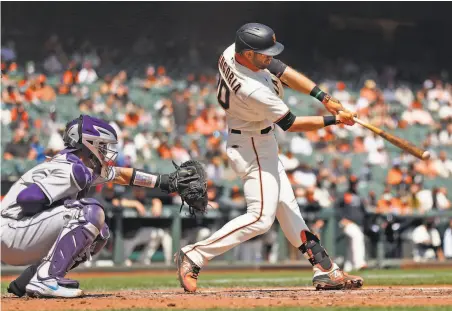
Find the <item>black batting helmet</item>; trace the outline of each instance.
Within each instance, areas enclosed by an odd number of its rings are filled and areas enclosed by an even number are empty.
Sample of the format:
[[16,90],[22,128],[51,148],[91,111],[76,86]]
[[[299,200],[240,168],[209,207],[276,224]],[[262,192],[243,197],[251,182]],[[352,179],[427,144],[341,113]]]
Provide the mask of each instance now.
[[271,28],[265,25],[258,23],[249,23],[244,25],[236,32],[235,45],[235,50],[238,54],[246,50],[251,50],[256,52],[262,54],[270,56],[275,56],[279,54],[284,50],[284,46],[280,43],[276,41],[275,33]]

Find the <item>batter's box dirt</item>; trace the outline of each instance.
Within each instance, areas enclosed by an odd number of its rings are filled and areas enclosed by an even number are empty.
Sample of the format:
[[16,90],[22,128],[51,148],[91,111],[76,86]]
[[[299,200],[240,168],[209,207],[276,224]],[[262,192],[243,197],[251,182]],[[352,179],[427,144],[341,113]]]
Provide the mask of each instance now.
[[87,297],[74,299],[48,299],[16,298],[9,295],[2,296],[2,310],[9,310],[25,311],[97,310],[131,308],[157,308],[180,309],[219,308],[242,308],[288,306],[311,307],[320,306],[324,307],[335,306],[429,306],[452,305],[452,286],[431,286],[411,287],[392,286],[388,287],[367,287],[358,290],[344,291],[316,291],[311,288],[215,288],[203,289],[194,294],[185,294],[180,289],[158,290],[152,290],[105,292],[87,292]]

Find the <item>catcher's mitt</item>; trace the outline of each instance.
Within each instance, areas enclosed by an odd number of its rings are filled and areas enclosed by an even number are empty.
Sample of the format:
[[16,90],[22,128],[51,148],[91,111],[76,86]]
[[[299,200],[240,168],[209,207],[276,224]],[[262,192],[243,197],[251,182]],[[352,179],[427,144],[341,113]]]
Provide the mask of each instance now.
[[206,173],[201,163],[194,160],[188,160],[179,166],[173,162],[176,169],[177,170],[169,175],[169,188],[170,192],[177,192],[180,196],[182,200],[181,210],[185,203],[187,203],[189,207],[189,211],[191,215],[195,215],[196,212],[205,213],[208,204],[207,193],[207,184]]

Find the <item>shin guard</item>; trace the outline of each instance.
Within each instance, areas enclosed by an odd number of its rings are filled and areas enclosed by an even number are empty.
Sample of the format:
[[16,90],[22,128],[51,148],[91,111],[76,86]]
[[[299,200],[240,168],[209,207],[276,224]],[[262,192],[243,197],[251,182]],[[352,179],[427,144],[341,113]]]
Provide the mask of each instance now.
[[321,244],[319,239],[314,234],[309,231],[303,230],[301,233],[301,237],[303,244],[299,248],[302,253],[306,256],[312,265],[318,268],[323,271],[328,271],[334,266],[329,256],[324,248]]

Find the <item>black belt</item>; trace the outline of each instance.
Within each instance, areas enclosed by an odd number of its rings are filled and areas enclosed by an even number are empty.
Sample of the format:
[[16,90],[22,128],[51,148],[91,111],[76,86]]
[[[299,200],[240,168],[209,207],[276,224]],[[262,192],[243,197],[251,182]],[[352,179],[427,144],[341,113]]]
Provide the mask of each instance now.
[[[260,133],[263,134],[267,134],[272,130],[272,126],[270,126],[266,128],[261,130]],[[236,134],[241,134],[242,132],[241,130],[231,129],[231,133]]]

